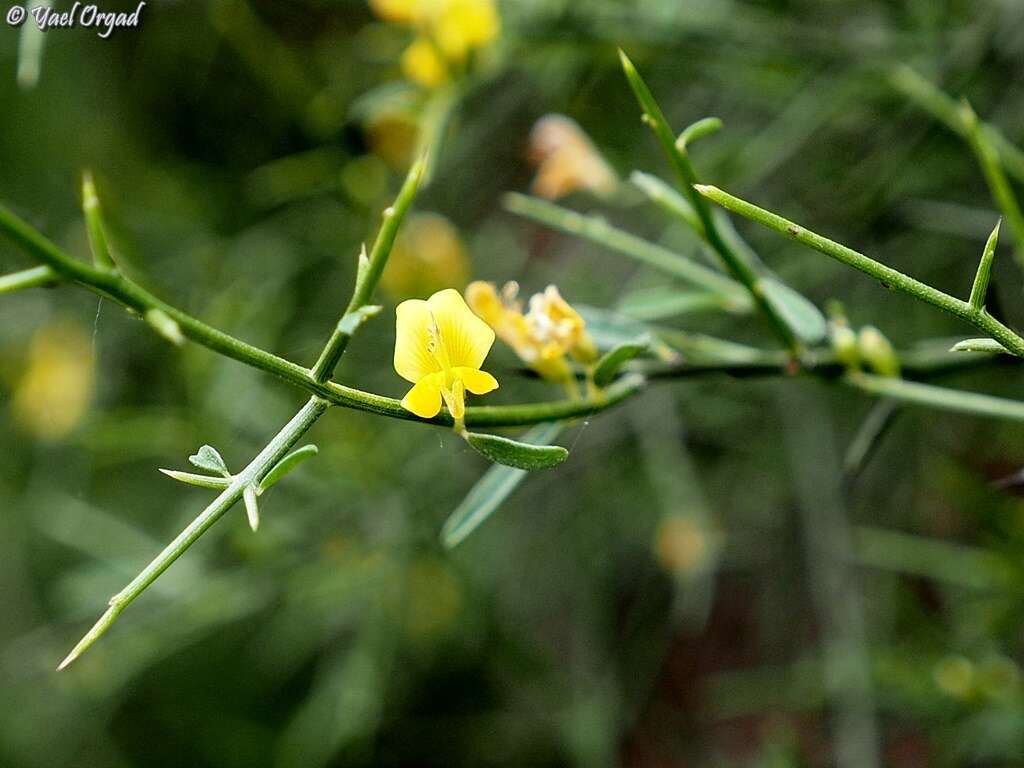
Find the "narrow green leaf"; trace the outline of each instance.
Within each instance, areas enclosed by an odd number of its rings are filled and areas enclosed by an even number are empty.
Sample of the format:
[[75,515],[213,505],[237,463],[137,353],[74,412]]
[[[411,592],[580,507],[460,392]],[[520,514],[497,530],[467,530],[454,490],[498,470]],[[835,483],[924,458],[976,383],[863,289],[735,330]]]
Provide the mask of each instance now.
[[[445,547],[454,548],[494,513],[528,475],[528,471],[495,464],[488,469],[446,521],[440,536]],[[556,439],[565,427],[565,423],[556,422],[537,425],[522,436],[522,441],[533,444],[546,444]]]
[[243,491],[243,499],[249,525],[252,531],[257,531],[260,521],[256,487],[253,485],[247,485]]
[[183,483],[199,487],[222,490],[230,484],[230,479],[225,477],[219,477],[190,473],[161,468],[160,467],[159,471],[169,477]]
[[673,285],[663,285],[634,291],[622,297],[617,305],[616,310],[631,319],[641,321],[656,321],[690,314],[731,310],[727,299],[719,294],[701,291],[685,290]]
[[202,445],[196,454],[189,457],[189,461],[195,466],[212,472],[216,472],[228,477],[230,473],[223,459],[217,450],[209,445]]
[[675,136],[652,93],[626,54],[620,48],[619,53],[625,75],[643,111],[643,120],[651,127],[664,150],[671,158],[676,154]]
[[496,463],[529,471],[544,469],[556,466],[568,458],[568,451],[561,446],[549,445],[534,445],[491,434],[466,432],[464,436],[470,446],[483,456]]
[[275,465],[264,477],[259,484],[259,493],[261,494],[277,483],[304,461],[309,458],[317,455],[319,451],[317,445],[307,445],[292,452]]
[[996,340],[989,338],[969,338],[961,341],[955,344],[950,351],[957,352],[983,353],[998,354],[1013,354]]
[[635,357],[649,350],[651,345],[650,337],[641,337],[632,342],[625,343],[617,346],[603,355],[596,364],[593,371],[593,382],[600,387],[604,387],[611,383],[615,376],[624,364]]
[[815,344],[824,339],[827,332],[827,321],[819,309],[805,297],[789,286],[771,277],[765,277],[758,280],[766,301],[772,305],[777,313],[783,317],[788,325],[804,343]]
[[682,131],[676,141],[676,147],[681,151],[686,151],[689,145],[702,138],[712,135],[720,130],[723,125],[721,119],[714,117],[708,117],[699,120],[690,125]]
[[90,248],[93,255],[94,263],[98,266],[112,269],[116,266],[111,254],[109,247],[99,199],[97,195],[91,173],[87,171],[82,174],[82,207],[85,220]]
[[363,323],[367,320],[378,314],[383,308],[378,305],[366,305],[352,312],[345,314],[338,323],[338,330],[350,336],[354,334]]
[[991,274],[991,270],[998,241],[1002,218],[996,224],[986,242],[980,262],[976,272],[969,300],[971,305],[976,309],[983,309]]

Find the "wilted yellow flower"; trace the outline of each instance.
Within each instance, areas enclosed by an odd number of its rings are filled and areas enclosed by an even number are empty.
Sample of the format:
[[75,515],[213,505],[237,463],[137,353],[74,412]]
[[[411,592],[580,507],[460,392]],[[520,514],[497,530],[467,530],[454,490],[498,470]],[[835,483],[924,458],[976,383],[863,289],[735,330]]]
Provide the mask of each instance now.
[[499,387],[493,375],[480,370],[496,336],[491,328],[471,311],[457,290],[446,289],[434,294],[426,301],[415,299],[404,301],[398,306],[394,366],[397,373],[414,385],[401,402],[402,407],[423,418],[433,417],[441,410],[442,399],[456,422],[456,429],[463,429],[465,391],[482,395]]
[[30,344],[27,366],[14,391],[12,409],[15,420],[25,429],[43,439],[58,440],[70,432],[85,414],[92,395],[94,379],[94,362],[90,339],[80,326],[70,323],[57,323],[42,328],[34,336]]
[[616,190],[617,178],[612,170],[577,123],[564,115],[551,114],[540,118],[533,127],[530,137],[530,160],[539,168],[532,184],[532,190],[536,195],[549,199],[556,199],[576,191],[585,190],[604,197],[611,195]]
[[417,213],[408,217],[397,237],[381,280],[381,286],[391,295],[397,297],[416,297],[427,296],[447,285],[465,283],[468,275],[468,258],[462,242],[454,226],[444,217],[434,213]]
[[518,286],[511,282],[504,287],[500,296],[492,283],[476,281],[467,286],[466,297],[470,306],[524,362],[544,378],[563,383],[573,381],[573,374],[565,356],[571,355],[582,363],[593,363],[597,357],[597,350],[585,327],[582,317],[563,299],[555,286],[551,285],[546,290],[531,297],[528,313],[523,314],[521,303],[517,300]]
[[371,6],[378,16],[388,21],[414,27],[417,35],[402,57],[402,70],[407,77],[429,88],[437,87],[450,80],[453,69],[461,67],[472,51],[485,47],[500,35],[500,21],[494,0],[370,0]]

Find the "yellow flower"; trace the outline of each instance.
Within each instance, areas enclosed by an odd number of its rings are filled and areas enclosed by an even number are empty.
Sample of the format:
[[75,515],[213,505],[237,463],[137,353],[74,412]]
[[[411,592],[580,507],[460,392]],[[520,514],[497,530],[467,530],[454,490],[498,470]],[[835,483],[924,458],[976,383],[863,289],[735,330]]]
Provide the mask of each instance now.
[[441,4],[440,10],[433,22],[433,35],[444,54],[452,61],[462,62],[471,50],[484,47],[495,39],[500,32],[500,21],[493,0],[448,0]]
[[402,55],[402,71],[408,78],[429,88],[439,87],[450,79],[453,67],[462,67],[471,52],[486,46],[500,35],[500,21],[494,0],[370,0],[370,5],[378,16],[387,21],[410,26],[416,30],[416,38]]
[[77,325],[69,323],[58,323],[41,328],[34,336],[30,346],[27,366],[14,391],[12,409],[15,419],[28,431],[46,440],[58,440],[70,432],[80,421],[85,414],[92,395],[94,376],[94,360],[89,336]]
[[403,53],[401,62],[403,73],[410,79],[428,88],[433,88],[441,85],[448,81],[449,77],[448,65],[431,41],[422,37],[417,37],[414,41]]
[[394,366],[397,373],[414,385],[401,402],[402,407],[423,418],[433,417],[441,410],[442,399],[456,422],[456,428],[461,429],[465,411],[465,391],[481,395],[498,388],[498,383],[492,375],[480,369],[496,337],[491,328],[471,311],[457,290],[446,289],[434,294],[426,301],[413,299],[402,302],[396,309],[397,321]]
[[416,297],[427,296],[449,284],[463,284],[468,276],[468,256],[457,231],[448,219],[435,213],[414,213],[409,216],[398,234],[381,280],[381,287],[394,297]]
[[618,181],[612,170],[577,123],[564,115],[551,114],[540,118],[532,129],[530,137],[530,160],[539,168],[531,186],[534,193],[548,199],[556,199],[581,189],[605,197],[609,196],[615,191]]
[[563,299],[555,286],[551,285],[546,290],[531,297],[528,314],[523,314],[521,302],[517,301],[518,285],[510,282],[504,287],[500,296],[493,284],[476,280],[466,288],[466,297],[470,306],[524,362],[545,379],[563,383],[573,381],[573,374],[565,356],[570,354],[582,363],[593,363],[597,357],[597,349],[586,330],[582,317]]

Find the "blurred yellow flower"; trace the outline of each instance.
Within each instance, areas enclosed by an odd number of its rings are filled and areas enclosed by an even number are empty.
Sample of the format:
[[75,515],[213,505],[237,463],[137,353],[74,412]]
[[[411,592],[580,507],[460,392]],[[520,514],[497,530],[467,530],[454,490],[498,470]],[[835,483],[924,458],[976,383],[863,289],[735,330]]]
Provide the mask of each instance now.
[[498,37],[501,25],[494,0],[370,0],[371,7],[378,16],[386,21],[409,26],[416,30],[416,37],[402,56],[402,69],[406,77],[429,88],[440,86],[451,78],[453,68],[463,67],[471,52],[486,46]]
[[603,197],[609,196],[615,191],[618,181],[615,174],[577,123],[565,115],[551,114],[538,119],[531,132],[529,156],[532,163],[537,166],[537,173],[532,184],[534,194],[549,199],[556,199],[577,191],[584,190]]
[[518,285],[513,282],[506,283],[500,295],[493,283],[476,281],[467,286],[466,297],[469,305],[526,364],[546,379],[562,383],[573,382],[574,376],[565,356],[570,355],[582,363],[588,364],[597,360],[597,349],[586,330],[584,320],[562,297],[554,284],[529,298],[529,312],[523,315],[522,304],[517,299]]
[[417,37],[409,47],[403,53],[401,63],[403,73],[410,79],[428,88],[433,88],[441,85],[449,80],[449,74],[448,65],[434,44],[429,40],[423,37]]
[[493,0],[449,0],[442,2],[435,1],[428,4],[436,7],[438,11],[432,20],[433,34],[440,48],[449,59],[456,62],[462,62],[471,50],[481,48],[496,39],[500,32],[500,20]]
[[388,22],[410,24],[417,20],[420,8],[424,4],[422,0],[370,0],[370,6],[376,15]]
[[471,312],[459,292],[453,289],[446,289],[434,294],[426,301],[413,299],[402,302],[396,309],[397,320],[394,365],[396,372],[414,385],[401,402],[402,407],[423,418],[433,417],[441,410],[442,399],[456,423],[456,429],[461,430],[465,412],[465,391],[481,395],[498,388],[498,383],[492,375],[480,369],[496,337],[488,325]]
[[401,229],[392,249],[381,283],[382,288],[394,297],[425,297],[450,284],[464,284],[468,276],[468,256],[456,228],[444,217],[434,213],[417,213],[409,216]]
[[12,408],[14,418],[25,430],[45,440],[59,440],[76,427],[86,412],[92,395],[94,383],[94,361],[89,335],[78,325],[68,322],[59,322],[44,327],[35,333],[29,347],[27,365],[14,390]]

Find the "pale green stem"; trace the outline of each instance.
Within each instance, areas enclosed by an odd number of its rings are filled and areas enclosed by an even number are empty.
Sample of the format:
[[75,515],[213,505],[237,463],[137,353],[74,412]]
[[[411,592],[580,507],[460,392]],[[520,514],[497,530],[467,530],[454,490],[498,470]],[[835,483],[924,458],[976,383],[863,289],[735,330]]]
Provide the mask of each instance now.
[[846,385],[875,396],[885,397],[940,410],[1015,421],[1024,421],[1024,402],[983,394],[949,389],[927,384],[857,372],[849,372],[839,380]]
[[1014,254],[1018,264],[1024,267],[1024,216],[1011,186],[1005,174],[998,154],[993,146],[974,112],[965,101],[962,107],[964,123],[967,129],[966,138],[981,167],[993,199],[1007,221],[1014,239]]
[[230,485],[219,494],[209,506],[197,517],[151,562],[122,590],[110,599],[108,609],[61,663],[57,670],[64,669],[93,644],[116,620],[125,609],[129,605],[236,503],[241,499],[247,487],[254,486],[284,457],[299,439],[330,406],[325,400],[314,396],[245,468],[232,478]]
[[[894,69],[889,76],[890,84],[956,134],[966,138],[968,130],[963,120],[960,104],[911,68],[904,65]],[[988,141],[995,149],[1009,173],[1019,181],[1024,182],[1024,152],[1009,141],[1005,137],[999,130],[990,124],[980,123]]]
[[608,248],[656,268],[692,284],[709,290],[728,299],[730,306],[737,310],[750,308],[750,301],[743,288],[734,280],[693,260],[616,228],[600,217],[583,215],[538,198],[510,192],[504,198],[504,206],[509,211],[566,233]]
[[345,313],[339,321],[312,370],[312,378],[319,383],[329,380],[352,335],[344,319],[368,305],[385,267],[400,226],[415,197],[427,161],[424,156],[412,166],[394,203],[384,211],[383,221],[367,261],[360,266],[354,291]]
[[734,213],[738,214],[777,232],[790,236],[795,240],[879,280],[886,286],[933,305],[970,323],[999,342],[1015,355],[1024,356],[1024,338],[997,320],[984,310],[972,306],[970,302],[956,298],[843,245],[808,230],[782,217],[712,186],[696,185],[695,189],[702,195]]

